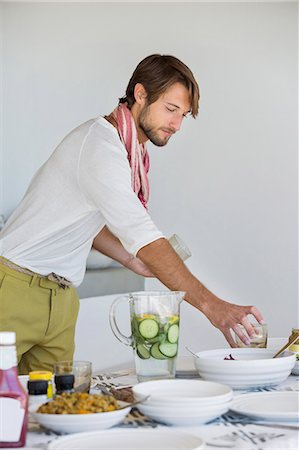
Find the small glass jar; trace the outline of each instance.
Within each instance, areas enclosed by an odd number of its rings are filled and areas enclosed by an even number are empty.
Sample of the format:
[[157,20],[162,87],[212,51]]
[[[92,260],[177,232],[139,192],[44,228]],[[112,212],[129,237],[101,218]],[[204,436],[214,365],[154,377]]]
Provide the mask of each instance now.
[[[295,375],[299,375],[299,335],[297,340],[291,344],[287,351],[294,353],[296,356],[296,361],[291,373]],[[289,338],[289,341],[293,338],[295,333],[298,334],[299,334],[299,329],[297,328],[292,328],[292,332]]]
[[297,341],[296,340],[296,344],[292,344],[289,348],[289,351],[295,354],[296,356],[296,361],[291,373],[295,375],[299,375],[299,342]]
[[73,374],[62,374],[60,375],[55,375],[54,380],[55,381],[56,395],[59,395],[63,393],[70,393],[75,392],[74,388],[74,384],[75,378]]
[[[289,338],[290,341],[295,333],[297,334],[297,333],[299,334],[299,329],[297,328],[292,328],[292,330],[291,334]],[[298,345],[299,343],[299,337],[298,335],[298,339],[293,343],[296,345]]]
[[29,380],[46,380],[48,383],[47,395],[48,399],[52,399],[53,397],[53,386],[52,379],[53,375],[51,371],[32,371],[30,372],[29,373]]
[[47,390],[48,392],[48,381],[46,380],[36,379],[38,380],[28,380],[27,387],[29,396],[28,401],[29,399],[29,405],[36,404],[40,404],[44,403],[48,401]]

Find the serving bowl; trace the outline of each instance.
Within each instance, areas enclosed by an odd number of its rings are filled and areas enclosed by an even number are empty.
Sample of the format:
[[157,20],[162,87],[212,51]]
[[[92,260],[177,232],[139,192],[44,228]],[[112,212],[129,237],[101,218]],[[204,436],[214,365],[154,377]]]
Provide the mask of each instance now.
[[[126,415],[130,412],[131,408],[130,406],[123,409],[107,412],[102,412],[87,414],[56,414],[38,413],[37,410],[40,405],[32,405],[29,409],[30,413],[39,424],[46,428],[56,432],[65,433],[73,433],[97,430],[102,430],[107,429],[122,422]],[[123,406],[122,402],[118,402],[120,406]]]
[[[200,376],[204,379],[216,382],[221,382],[229,386],[234,389],[245,389],[266,386],[273,386],[279,384],[287,378],[293,369],[296,360],[295,355],[290,352],[284,352],[279,358],[272,358],[275,353],[272,349],[254,348],[228,348],[224,349],[218,349],[198,352],[194,358],[194,363]],[[225,360],[230,354],[234,359]]]

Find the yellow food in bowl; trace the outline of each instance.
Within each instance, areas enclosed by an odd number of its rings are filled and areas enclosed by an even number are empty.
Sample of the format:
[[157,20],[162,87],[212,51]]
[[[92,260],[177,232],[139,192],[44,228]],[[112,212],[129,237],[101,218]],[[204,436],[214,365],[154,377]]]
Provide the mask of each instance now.
[[92,394],[77,392],[73,393],[65,393],[56,396],[55,400],[45,403],[38,408],[37,413],[56,414],[87,414],[103,412],[110,412],[119,409],[118,401],[113,396]]

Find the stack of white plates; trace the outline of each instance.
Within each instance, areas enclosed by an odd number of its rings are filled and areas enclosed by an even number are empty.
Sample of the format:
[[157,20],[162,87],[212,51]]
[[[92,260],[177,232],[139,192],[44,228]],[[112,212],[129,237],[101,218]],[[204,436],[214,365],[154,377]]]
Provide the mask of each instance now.
[[137,400],[140,400],[146,396],[151,396],[146,401],[138,405],[138,409],[147,416],[153,419],[170,425],[183,426],[193,426],[206,423],[215,419],[228,411],[232,400],[232,392],[231,388],[225,385],[218,383],[199,380],[192,380],[177,379],[173,380],[158,380],[145,382],[137,384],[133,388],[134,395]]

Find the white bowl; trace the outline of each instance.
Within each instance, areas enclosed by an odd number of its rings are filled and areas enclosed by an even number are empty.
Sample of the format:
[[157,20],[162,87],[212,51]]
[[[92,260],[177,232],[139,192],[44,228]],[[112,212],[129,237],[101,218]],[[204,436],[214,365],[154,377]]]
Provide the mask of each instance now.
[[[198,352],[196,357],[194,357],[194,362],[200,376],[204,379],[218,382],[222,382],[235,389],[245,389],[264,386],[271,386],[279,384],[289,376],[295,363],[295,355],[289,352],[285,352],[280,357],[273,359],[274,351],[270,349],[254,348],[228,348]],[[223,359],[231,354],[235,360],[225,360]]]
[[225,405],[215,406],[213,410],[211,411],[202,410],[201,412],[192,413],[187,415],[183,410],[180,414],[175,415],[173,411],[169,410],[169,413],[161,412],[158,409],[149,411],[148,407],[142,404],[138,405],[138,409],[144,414],[149,417],[155,420],[169,425],[180,426],[195,426],[199,425],[204,424],[213,420],[225,413],[229,410],[229,402]]
[[299,362],[297,359],[296,362],[292,370],[292,374],[297,375],[299,375]]
[[188,405],[188,407],[200,405],[216,404],[229,401],[232,397],[232,389],[228,386],[218,383],[200,380],[193,380],[175,379],[173,380],[159,380],[143,382],[136,385],[132,388],[134,396],[137,400],[140,400],[146,396],[150,395],[150,398],[143,404],[150,405],[177,405]]
[[[87,414],[56,414],[36,413],[37,410],[40,405],[32,405],[29,409],[29,411],[37,422],[41,425],[53,431],[65,433],[73,433],[97,430],[104,430],[122,422],[125,417],[130,411],[131,407],[126,408],[109,412],[103,412]],[[120,406],[121,402],[119,402]]]

